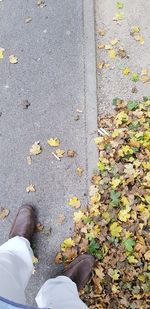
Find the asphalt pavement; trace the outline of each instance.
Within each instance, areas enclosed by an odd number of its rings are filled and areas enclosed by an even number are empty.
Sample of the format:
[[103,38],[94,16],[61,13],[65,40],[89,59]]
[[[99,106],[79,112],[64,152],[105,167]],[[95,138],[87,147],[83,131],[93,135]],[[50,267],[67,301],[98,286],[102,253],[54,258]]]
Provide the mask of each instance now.
[[[90,140],[94,138],[96,124],[95,87],[95,71],[94,38],[92,30],[93,22],[93,2],[77,0],[54,0],[45,1],[45,5],[37,5],[39,1],[25,0],[5,0],[0,3],[0,29],[1,34],[0,47],[5,50],[4,58],[0,60],[0,158],[0,207],[9,209],[10,213],[8,217],[0,221],[0,244],[7,240],[10,227],[18,207],[24,203],[32,203],[37,208],[38,216],[37,221],[44,225],[44,231],[36,234],[34,241],[34,246],[39,262],[36,266],[36,271],[32,277],[27,292],[28,304],[34,304],[34,298],[37,292],[46,279],[61,273],[61,268],[54,264],[54,259],[62,241],[73,233],[73,215],[74,209],[68,205],[69,198],[76,195],[81,202],[81,207],[85,206],[87,202],[89,173],[95,163],[91,155],[96,151]],[[49,146],[46,140],[57,137],[60,141],[59,148],[65,151],[64,157],[60,160],[53,155],[55,148]],[[32,157],[32,164],[28,165],[27,158],[30,153],[31,146],[39,140],[43,151],[38,155]],[[70,148],[77,153],[75,157],[67,157],[67,152]],[[16,65],[9,62],[9,55],[16,55]],[[32,183],[37,191],[28,193],[26,189]],[[76,174],[76,167],[81,167],[84,173],[81,177]],[[84,16],[84,7],[89,14],[89,19]],[[85,30],[90,29],[90,37],[85,36]],[[90,153],[92,163],[89,169],[90,161],[86,153]],[[90,81],[93,92],[89,91],[88,82]],[[91,67],[86,66],[90,55],[90,61]],[[89,45],[91,51],[86,53]],[[26,107],[25,99],[29,102]],[[92,102],[92,109],[88,108]],[[64,223],[60,222],[64,216]],[[91,21],[89,26],[87,20]],[[91,78],[86,79],[87,75]],[[88,117],[90,118],[87,126]]]

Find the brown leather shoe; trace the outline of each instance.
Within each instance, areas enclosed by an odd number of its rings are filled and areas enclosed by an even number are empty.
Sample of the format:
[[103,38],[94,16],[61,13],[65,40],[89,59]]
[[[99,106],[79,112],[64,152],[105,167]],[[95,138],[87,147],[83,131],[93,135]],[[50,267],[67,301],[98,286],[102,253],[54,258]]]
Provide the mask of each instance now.
[[69,264],[64,271],[63,275],[69,277],[72,281],[76,283],[78,290],[85,286],[89,279],[94,265],[95,263],[95,258],[92,256],[88,254],[82,254],[84,255],[79,255],[74,261]]
[[35,212],[34,208],[30,205],[24,205],[20,207],[18,212],[14,220],[9,236],[9,238],[12,238],[16,236],[21,236],[29,240],[30,242],[34,231],[35,225]]

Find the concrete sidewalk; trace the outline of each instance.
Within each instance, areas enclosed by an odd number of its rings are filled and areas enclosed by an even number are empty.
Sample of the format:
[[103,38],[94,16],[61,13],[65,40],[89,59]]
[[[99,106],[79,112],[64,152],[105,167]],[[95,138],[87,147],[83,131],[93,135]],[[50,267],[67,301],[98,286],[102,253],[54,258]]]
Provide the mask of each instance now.
[[[28,291],[28,303],[33,304],[33,300],[37,292],[46,279],[60,273],[60,268],[54,264],[54,258],[62,241],[73,233],[73,215],[74,209],[67,205],[69,200],[75,194],[81,201],[83,207],[87,201],[88,180],[91,172],[96,163],[96,151],[92,141],[96,131],[96,97],[94,40],[93,9],[93,1],[65,0],[45,1],[46,7],[38,7],[36,1],[28,0],[12,1],[6,0],[0,4],[0,18],[1,40],[0,44],[5,50],[4,59],[0,60],[0,110],[2,114],[0,118],[0,206],[10,210],[10,214],[4,221],[0,221],[0,243],[6,242],[11,224],[19,205],[29,202],[37,206],[38,212],[38,219],[44,226],[46,230],[51,229],[51,234],[45,233],[38,233],[35,240],[37,254],[39,261],[36,272],[32,277]],[[69,158],[65,155],[60,162],[51,153],[54,149],[47,145],[47,140],[52,137],[58,137],[61,142],[60,148],[66,151],[71,148],[77,152],[77,157]],[[40,141],[43,150],[41,154],[33,157],[31,167],[27,163],[26,158],[29,154],[29,150],[35,141]],[[18,57],[18,64],[9,64],[9,57],[12,53]],[[37,191],[28,194],[25,189],[30,183],[34,184]],[[75,172],[78,166],[82,167],[84,171],[83,176],[79,177]],[[27,109],[23,109],[22,100],[28,100],[31,104]],[[64,224],[58,223],[60,213],[65,216]],[[32,16],[32,21],[26,23],[25,19]]]

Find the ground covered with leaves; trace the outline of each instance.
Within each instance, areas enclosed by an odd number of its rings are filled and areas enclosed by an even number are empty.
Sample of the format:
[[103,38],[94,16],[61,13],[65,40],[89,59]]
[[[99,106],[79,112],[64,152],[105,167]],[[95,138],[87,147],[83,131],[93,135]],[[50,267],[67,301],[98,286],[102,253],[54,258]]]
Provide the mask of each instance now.
[[69,263],[79,254],[87,252],[95,256],[96,260],[96,264],[90,281],[81,293],[81,297],[90,309],[103,308],[122,308],[141,309],[150,308],[150,197],[150,100],[145,96],[141,102],[133,101],[125,102],[117,98],[112,101],[115,108],[115,113],[111,116],[107,116],[99,118],[99,126],[101,135],[95,139],[99,152],[98,171],[93,175],[90,190],[89,204],[87,208],[74,213],[75,231],[74,236],[65,240],[61,246],[61,252],[56,255],[56,263]]

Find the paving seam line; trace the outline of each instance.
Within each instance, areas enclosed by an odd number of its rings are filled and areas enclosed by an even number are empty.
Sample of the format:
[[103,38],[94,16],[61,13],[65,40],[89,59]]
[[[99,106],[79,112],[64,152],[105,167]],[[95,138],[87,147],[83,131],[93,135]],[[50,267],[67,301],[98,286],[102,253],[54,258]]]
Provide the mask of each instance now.
[[87,184],[89,189],[90,182],[93,172],[97,168],[98,156],[98,151],[94,141],[94,139],[97,135],[97,111],[98,113],[97,104],[97,92],[96,69],[96,51],[95,28],[94,5],[94,0],[83,0],[83,14],[84,48],[84,79],[85,111],[85,126],[86,134],[87,156],[86,160],[87,168]]

